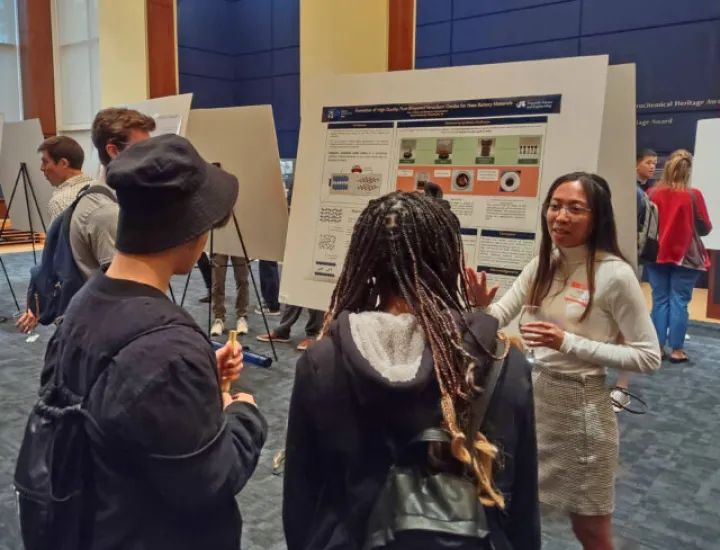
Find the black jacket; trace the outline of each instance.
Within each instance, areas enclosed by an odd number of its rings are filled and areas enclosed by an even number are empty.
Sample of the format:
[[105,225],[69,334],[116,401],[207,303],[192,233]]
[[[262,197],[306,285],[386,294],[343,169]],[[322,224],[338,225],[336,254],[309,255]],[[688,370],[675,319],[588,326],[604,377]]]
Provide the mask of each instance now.
[[242,521],[234,498],[254,472],[268,427],[258,410],[247,404],[233,404],[223,412],[215,355],[211,343],[185,311],[173,304],[157,289],[128,281],[115,280],[98,273],[74,298],[48,347],[41,381],[45,385],[56,368],[63,369],[66,385],[77,395],[89,395],[88,409],[104,434],[104,439],[92,445],[93,471],[87,474],[94,484],[95,500],[93,541],[88,550],[171,550],[209,548],[216,550],[237,550],[240,546]]
[[[439,393],[430,352],[426,346],[416,377],[409,382],[391,383],[380,375],[361,354],[353,340],[348,313],[343,313],[331,328],[331,335],[312,346],[298,362],[295,385],[291,401],[287,439],[283,515],[288,550],[362,549],[369,515],[392,463],[387,434],[401,446],[426,428],[440,425]],[[513,349],[494,393],[483,427],[483,433],[502,450],[502,468],[495,477],[496,484],[506,497],[506,509],[487,508],[487,513],[496,550],[539,550],[541,546],[538,492],[538,465],[530,368],[520,351]],[[467,316],[470,331],[489,349],[494,349],[498,321],[484,314],[474,313]],[[486,357],[466,331],[463,339],[467,350],[484,362]]]

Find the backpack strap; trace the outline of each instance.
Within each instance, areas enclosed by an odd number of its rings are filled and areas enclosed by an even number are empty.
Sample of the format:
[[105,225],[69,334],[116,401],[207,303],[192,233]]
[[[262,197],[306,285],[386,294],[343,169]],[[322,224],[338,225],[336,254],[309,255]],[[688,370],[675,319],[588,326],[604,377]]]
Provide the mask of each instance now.
[[88,185],[82,188],[71,205],[63,212],[62,227],[62,234],[69,237],[71,218],[79,202],[86,196],[94,194],[99,194],[103,195],[115,203],[117,203],[117,199],[113,192],[107,187],[103,185]]
[[[474,440],[475,434],[480,431],[483,423],[491,400],[505,365],[509,343],[508,341],[497,339],[496,353],[497,358],[493,360],[482,395],[477,399],[473,403],[470,422],[466,436],[469,442]],[[452,437],[447,431],[439,428],[428,428],[416,436],[406,445],[405,449],[420,443],[429,443],[433,442],[452,443]]]
[[489,373],[488,374],[482,396],[474,402],[469,425],[469,442],[474,441],[475,435],[480,431],[496,387],[505,365],[509,350],[509,341],[502,339],[498,339],[495,354],[497,358],[494,359]]
[[112,202],[117,203],[117,198],[115,194],[107,186],[103,185],[91,185],[93,186],[88,186],[81,191],[76,199],[75,204],[81,199],[87,195],[96,194],[100,194],[111,200]]

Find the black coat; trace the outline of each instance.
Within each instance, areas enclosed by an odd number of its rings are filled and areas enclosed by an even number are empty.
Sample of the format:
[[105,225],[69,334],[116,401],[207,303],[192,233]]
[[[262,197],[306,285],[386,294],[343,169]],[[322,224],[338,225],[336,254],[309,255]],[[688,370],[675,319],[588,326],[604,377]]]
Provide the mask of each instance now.
[[239,550],[242,524],[235,497],[252,475],[267,434],[267,424],[258,410],[249,404],[235,403],[223,410],[215,353],[210,342],[185,310],[171,303],[161,291],[141,284],[114,279],[98,274],[74,297],[61,324],[48,345],[41,383],[46,385],[57,368],[62,370],[67,387],[77,395],[89,395],[87,407],[106,437],[92,445],[93,469],[87,473],[95,495],[93,536],[87,550],[195,550],[202,547],[217,550]]
[[[388,433],[400,446],[425,429],[440,425],[439,388],[436,381],[431,354],[426,346],[417,375],[409,382],[391,383],[380,375],[360,353],[352,337],[348,313],[343,313],[332,326],[330,336],[313,345],[298,362],[290,409],[287,441],[283,512],[284,527],[289,550],[362,549],[369,514],[376,501],[391,464],[391,454],[386,442]],[[495,482],[506,498],[506,509],[488,508],[487,513],[496,550],[539,550],[541,545],[538,491],[538,463],[530,366],[518,350],[512,349],[504,371],[493,396],[483,427],[483,433],[502,450],[502,469],[495,475]],[[470,331],[489,349],[493,349],[498,321],[482,313],[474,313],[467,316]],[[484,364],[486,356],[466,332],[463,340],[466,348]]]

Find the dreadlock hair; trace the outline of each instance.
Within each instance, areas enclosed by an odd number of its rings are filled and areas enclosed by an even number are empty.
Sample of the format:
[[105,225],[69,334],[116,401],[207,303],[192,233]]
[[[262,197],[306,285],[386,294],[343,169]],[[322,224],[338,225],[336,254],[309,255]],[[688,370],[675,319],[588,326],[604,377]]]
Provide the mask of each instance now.
[[542,238],[540,247],[538,268],[534,280],[532,281],[528,305],[541,306],[543,301],[548,295],[555,277],[558,265],[557,257],[553,253],[553,245],[547,220],[547,212],[554,193],[559,186],[565,183],[577,181],[581,184],[586,195],[591,218],[591,228],[585,244],[588,249],[586,269],[587,270],[589,298],[588,303],[579,321],[584,321],[589,314],[593,305],[595,290],[595,271],[596,255],[598,251],[610,253],[627,262],[619,248],[610,189],[606,180],[598,175],[584,172],[576,172],[559,177],[550,187],[542,207]]
[[[464,349],[460,332],[450,311],[462,313],[470,310],[464,277],[464,258],[459,221],[440,201],[415,193],[395,192],[370,202],[356,222],[343,269],[333,294],[323,333],[328,335],[330,322],[344,311],[356,313],[375,310],[389,299],[396,297],[404,300],[422,329],[432,354],[436,378],[440,389],[443,426],[452,436],[451,457],[476,481],[479,498],[484,505],[504,508],[504,498],[492,483],[492,468],[499,451],[482,433],[470,434],[472,441],[468,441],[471,404],[483,390],[475,384],[476,359]],[[492,353],[476,342],[492,358]]]

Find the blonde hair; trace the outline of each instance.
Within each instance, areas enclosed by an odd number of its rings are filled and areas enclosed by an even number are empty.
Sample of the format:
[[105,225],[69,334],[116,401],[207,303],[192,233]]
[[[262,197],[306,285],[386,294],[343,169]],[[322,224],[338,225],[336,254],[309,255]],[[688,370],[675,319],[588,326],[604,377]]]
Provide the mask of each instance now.
[[693,158],[691,153],[686,150],[681,149],[673,152],[666,162],[663,173],[661,183],[670,188],[676,190],[686,190],[690,189],[691,183],[692,166]]

